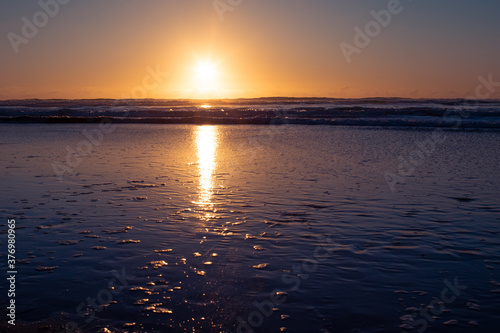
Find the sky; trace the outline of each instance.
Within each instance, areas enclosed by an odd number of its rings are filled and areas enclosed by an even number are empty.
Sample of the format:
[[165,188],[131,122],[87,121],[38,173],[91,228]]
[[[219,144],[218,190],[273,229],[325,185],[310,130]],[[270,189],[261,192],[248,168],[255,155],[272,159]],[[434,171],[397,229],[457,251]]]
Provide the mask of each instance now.
[[[356,0],[84,0],[56,0],[22,1],[5,0],[0,3],[0,99],[55,98],[244,98],[276,96],[354,98],[377,97],[444,98],[464,98],[473,96],[480,76],[500,83],[500,42],[500,0]],[[500,88],[497,84],[489,98],[500,98]]]

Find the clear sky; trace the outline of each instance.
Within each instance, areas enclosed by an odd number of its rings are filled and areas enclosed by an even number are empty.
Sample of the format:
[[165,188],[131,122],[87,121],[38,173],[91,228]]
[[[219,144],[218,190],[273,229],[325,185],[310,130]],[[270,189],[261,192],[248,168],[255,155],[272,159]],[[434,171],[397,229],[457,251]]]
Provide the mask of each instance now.
[[[478,77],[492,74],[493,80],[500,83],[500,0],[401,0],[399,6],[390,3],[397,0],[146,0],[73,0],[9,1],[0,3],[0,69],[0,99],[23,98],[113,98],[130,97],[173,98],[289,96],[359,97],[392,96],[421,98],[432,97],[462,98],[471,95],[478,83]],[[371,11],[390,13],[390,20],[385,14],[377,24]],[[490,98],[500,98],[498,86]],[[370,36],[364,35],[368,24]],[[51,4],[43,10],[41,3]]]

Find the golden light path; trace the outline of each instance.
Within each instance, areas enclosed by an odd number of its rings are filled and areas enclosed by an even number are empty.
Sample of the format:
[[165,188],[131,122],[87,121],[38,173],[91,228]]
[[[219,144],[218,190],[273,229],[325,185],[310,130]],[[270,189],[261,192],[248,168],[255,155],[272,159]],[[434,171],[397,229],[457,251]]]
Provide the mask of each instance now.
[[196,128],[196,142],[198,157],[199,179],[199,198],[197,204],[204,209],[209,210],[213,208],[214,204],[212,198],[215,184],[214,183],[214,173],[216,166],[216,152],[218,141],[218,131],[216,126],[200,126]]

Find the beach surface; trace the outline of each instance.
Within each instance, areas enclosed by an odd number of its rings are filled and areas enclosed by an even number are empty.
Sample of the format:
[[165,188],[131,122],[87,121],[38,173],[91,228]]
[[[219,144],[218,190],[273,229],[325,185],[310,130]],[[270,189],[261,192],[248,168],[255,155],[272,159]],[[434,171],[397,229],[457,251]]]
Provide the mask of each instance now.
[[[0,124],[2,232],[7,230],[7,218],[16,220],[17,278],[17,321],[36,323],[50,317],[54,330],[93,332],[106,328],[115,332],[291,332],[403,332],[425,328],[427,332],[495,332],[500,325],[500,216],[499,197],[500,133],[496,131],[461,131],[429,129],[295,125],[265,126],[245,125],[127,124],[8,124]],[[6,272],[6,252],[1,250],[1,269]],[[0,246],[6,248],[6,237],[1,237]],[[7,293],[4,283],[0,292]]]

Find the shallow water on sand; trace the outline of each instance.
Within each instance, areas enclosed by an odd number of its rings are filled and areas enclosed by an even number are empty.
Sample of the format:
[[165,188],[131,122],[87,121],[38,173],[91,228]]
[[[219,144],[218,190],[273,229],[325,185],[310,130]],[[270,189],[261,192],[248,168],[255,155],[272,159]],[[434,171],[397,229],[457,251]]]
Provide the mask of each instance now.
[[[1,173],[1,231],[5,234],[7,218],[16,218],[18,271],[17,292],[17,320],[34,321],[49,317],[62,319],[71,331],[94,332],[105,326],[112,331],[149,332],[237,332],[307,332],[399,332],[426,328],[430,332],[495,332],[500,325],[500,239],[500,215],[499,198],[500,132],[445,132],[439,141],[431,141],[436,131],[316,126],[272,126],[114,125],[108,134],[98,135],[99,125],[16,124],[0,126]],[[385,178],[388,172],[400,178],[392,191]],[[1,268],[6,271],[6,253],[1,250]],[[6,238],[3,234],[0,246],[6,248]]]

